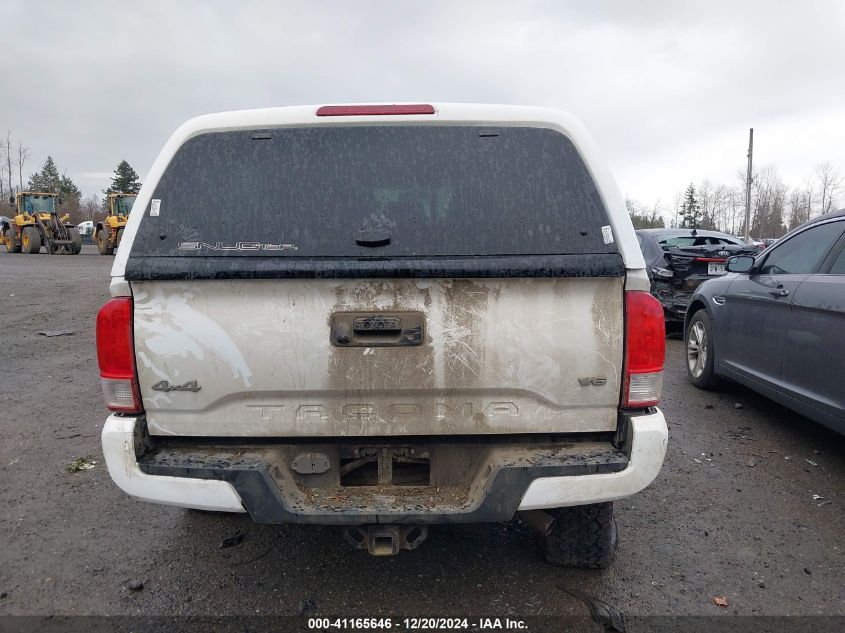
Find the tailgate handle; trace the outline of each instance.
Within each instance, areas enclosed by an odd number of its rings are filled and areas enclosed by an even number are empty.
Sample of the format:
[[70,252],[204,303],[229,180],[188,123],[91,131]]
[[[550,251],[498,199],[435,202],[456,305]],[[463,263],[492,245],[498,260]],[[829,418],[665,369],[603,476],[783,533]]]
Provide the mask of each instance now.
[[424,337],[424,315],[420,312],[407,312],[381,313],[337,312],[331,315],[330,336],[332,345],[340,347],[376,347],[399,346],[417,346],[422,344]]

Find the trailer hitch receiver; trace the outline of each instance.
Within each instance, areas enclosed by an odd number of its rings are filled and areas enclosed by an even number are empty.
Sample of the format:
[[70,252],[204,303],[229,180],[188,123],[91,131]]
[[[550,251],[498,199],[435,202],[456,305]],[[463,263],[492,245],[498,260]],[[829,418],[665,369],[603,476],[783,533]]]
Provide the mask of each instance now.
[[407,525],[378,524],[372,525],[347,527],[344,531],[344,538],[357,549],[365,549],[374,556],[390,556],[398,554],[402,549],[412,550],[418,547],[427,537],[428,530],[427,526]]

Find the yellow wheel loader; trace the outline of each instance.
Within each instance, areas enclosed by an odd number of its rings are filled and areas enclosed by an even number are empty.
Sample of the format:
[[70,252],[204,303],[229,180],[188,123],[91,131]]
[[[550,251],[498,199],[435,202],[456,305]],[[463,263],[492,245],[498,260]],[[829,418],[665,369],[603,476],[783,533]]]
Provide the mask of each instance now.
[[58,207],[61,203],[58,194],[45,192],[19,192],[9,198],[14,210],[14,216],[0,227],[7,252],[12,253],[38,253],[43,245],[49,254],[79,254],[82,244],[80,235],[76,227],[68,222],[69,215],[58,216]]
[[96,242],[100,255],[111,255],[120,243],[130,210],[137,196],[135,193],[109,193],[108,198],[108,215],[103,221],[96,224],[92,238]]

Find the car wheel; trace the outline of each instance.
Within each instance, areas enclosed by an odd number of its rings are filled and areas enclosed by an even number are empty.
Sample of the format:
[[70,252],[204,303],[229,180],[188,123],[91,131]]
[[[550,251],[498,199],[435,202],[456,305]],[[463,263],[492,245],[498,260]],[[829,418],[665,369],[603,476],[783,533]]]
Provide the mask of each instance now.
[[720,381],[714,370],[713,335],[711,322],[706,310],[698,310],[690,320],[685,335],[685,344],[687,373],[692,384],[701,389],[711,389],[717,387]]

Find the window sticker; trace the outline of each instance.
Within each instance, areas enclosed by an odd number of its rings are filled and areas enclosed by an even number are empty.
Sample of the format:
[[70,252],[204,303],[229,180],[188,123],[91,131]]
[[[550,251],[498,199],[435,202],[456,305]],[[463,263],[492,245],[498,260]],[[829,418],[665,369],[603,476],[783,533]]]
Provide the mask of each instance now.
[[160,211],[160,207],[161,199],[153,199],[151,202],[150,212],[149,216],[159,216]]
[[614,240],[611,228],[609,225],[606,225],[601,227],[602,236],[605,244],[610,244],[614,242]]

